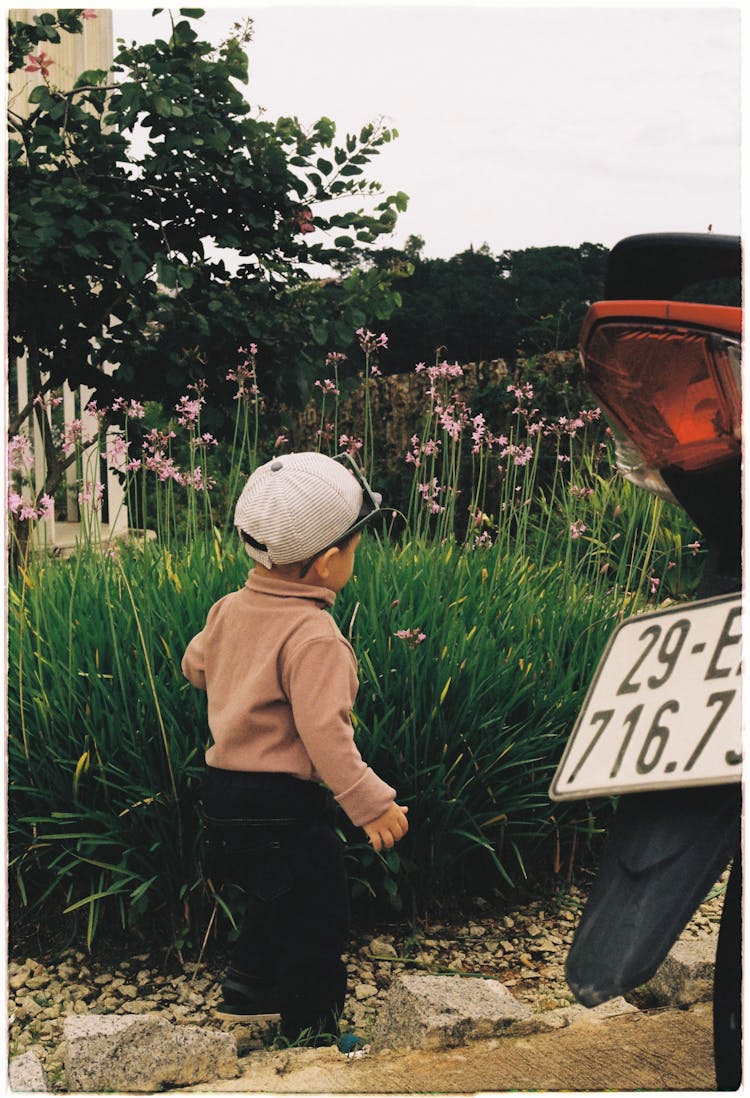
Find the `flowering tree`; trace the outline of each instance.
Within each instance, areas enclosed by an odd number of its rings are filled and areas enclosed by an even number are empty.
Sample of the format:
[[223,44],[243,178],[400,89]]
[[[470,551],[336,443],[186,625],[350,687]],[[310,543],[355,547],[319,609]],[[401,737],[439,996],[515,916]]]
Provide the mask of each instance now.
[[[335,123],[323,117],[306,131],[295,117],[261,121],[237,85],[247,83],[250,24],[237,25],[218,48],[200,40],[190,21],[203,13],[188,8],[172,21],[170,37],[142,45],[121,43],[111,72],[93,70],[81,73],[73,88],[59,88],[45,45],[81,30],[92,9],[61,9],[9,24],[9,67],[42,73],[42,82],[31,91],[28,118],[9,110],[8,207],[9,257],[8,272],[10,369],[25,355],[30,378],[29,406],[11,410],[11,436],[35,413],[45,439],[48,475],[42,492],[51,497],[73,455],[58,454],[44,420],[44,402],[62,381],[92,386],[101,406],[116,407],[116,398],[159,399],[170,409],[187,384],[206,377],[219,403],[237,347],[256,339],[264,344],[264,391],[288,396],[312,364],[315,348],[367,322],[368,317],[386,318],[397,302],[386,278],[353,272],[333,287],[312,279],[310,268],[390,232],[407,199],[402,193],[370,201],[368,209],[339,209],[337,199],[370,199],[380,188],[364,179],[364,167],[396,133],[377,122],[337,144]],[[105,362],[117,368],[112,378],[100,371]]]

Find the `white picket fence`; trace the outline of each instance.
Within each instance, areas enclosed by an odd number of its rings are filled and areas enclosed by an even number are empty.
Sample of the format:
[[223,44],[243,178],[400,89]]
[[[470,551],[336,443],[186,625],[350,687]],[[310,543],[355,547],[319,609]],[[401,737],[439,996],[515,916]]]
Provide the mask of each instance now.
[[[110,450],[117,432],[113,427],[99,447],[93,446],[84,452],[80,470],[73,464],[66,472],[66,521],[57,521],[54,512],[34,525],[34,542],[63,552],[75,546],[84,536],[105,544],[128,531],[128,517],[124,492],[116,473],[117,462],[111,458],[102,472],[102,451]],[[54,83],[63,88],[72,88],[79,74],[88,69],[110,69],[114,48],[112,9],[98,8],[84,21],[82,34],[62,34],[60,43],[45,43],[45,52],[52,58]],[[44,410],[49,424],[61,430],[64,424],[80,418],[85,438],[93,436],[97,426],[95,417],[85,409],[93,391],[85,387],[75,390],[63,385],[61,406]],[[31,503],[44,484],[46,473],[43,441],[37,421],[33,417],[21,427],[33,451],[33,467],[27,474],[28,482],[21,491],[23,498]],[[9,77],[8,103],[16,113],[27,116],[32,108],[27,99],[33,88],[42,83],[42,72],[27,72],[25,65]],[[17,388],[18,409],[26,407],[29,397],[28,377],[23,361],[18,362]],[[103,485],[104,495],[100,505],[79,500],[79,493],[98,483]],[[27,23],[47,9],[10,9],[7,16]],[[101,520],[104,510],[108,521]]]
[[[83,541],[106,547],[115,539],[127,534],[129,526],[128,508],[122,480],[116,473],[122,469],[125,459],[112,454],[115,441],[122,431],[113,426],[100,437],[97,417],[86,407],[94,391],[85,385],[73,390],[65,382],[62,387],[62,401],[56,408],[47,400],[44,411],[49,431],[62,437],[66,425],[80,420],[83,443],[80,458],[65,469],[66,501],[64,522],[57,519],[54,505],[48,515],[34,523],[33,545],[62,553],[72,550]],[[20,493],[31,504],[43,489],[47,471],[42,434],[36,415],[32,415],[20,428],[30,444],[33,460]],[[17,379],[17,399],[19,408],[26,407],[31,396],[24,361],[19,360]],[[98,439],[87,447],[85,441],[92,438]]]

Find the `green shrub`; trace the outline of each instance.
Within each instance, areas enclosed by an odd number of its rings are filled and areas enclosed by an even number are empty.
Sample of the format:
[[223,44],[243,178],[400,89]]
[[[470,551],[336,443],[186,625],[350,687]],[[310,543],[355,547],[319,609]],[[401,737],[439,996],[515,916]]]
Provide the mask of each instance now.
[[[359,654],[361,686],[353,718],[363,756],[410,807],[410,833],[397,849],[381,857],[363,844],[363,833],[346,827],[354,891],[419,913],[445,895],[455,900],[495,887],[510,893],[540,859],[552,872],[573,864],[581,833],[594,831],[609,803],[552,805],[545,792],[601,651],[615,623],[649,603],[692,595],[701,565],[694,529],[682,512],[654,499],[611,472],[609,448],[596,409],[551,421],[539,416],[531,383],[511,384],[513,428],[498,436],[451,391],[461,368],[444,363],[424,370],[428,387],[424,418],[400,473],[409,514],[392,516],[388,531],[367,535],[359,551],[355,577],[336,600],[335,615]],[[218,508],[210,502],[209,437],[200,427],[201,386],[176,408],[189,470],[177,471],[170,430],[145,432],[126,484],[131,512],[158,526],[158,542],[132,541],[107,554],[95,540],[67,561],[31,554],[29,540],[18,541],[21,564],[9,580],[9,847],[12,896],[44,923],[93,941],[104,920],[130,930],[154,929],[165,942],[199,945],[223,899],[204,878],[197,796],[208,734],[205,697],[189,685],[179,670],[182,653],[215,599],[244,583],[249,562],[236,537],[213,525],[228,522],[242,476],[257,464],[260,415],[253,350],[234,373],[239,389],[237,424]],[[366,398],[361,449],[368,474],[377,466],[371,408]],[[365,396],[376,379],[372,356],[385,338],[362,332]],[[17,478],[25,476],[27,449],[16,438]],[[337,356],[330,355],[329,391],[338,389]],[[15,492],[11,509],[25,522],[22,496]],[[144,409],[130,402],[134,431]]]
[[[355,578],[337,600],[335,614],[359,653],[361,685],[355,712],[356,735],[363,755],[411,808],[409,836],[387,859],[356,849],[358,887],[424,911],[438,895],[496,886],[509,890],[523,879],[526,863],[543,849],[551,867],[590,818],[589,805],[551,806],[545,791],[601,649],[618,618],[642,604],[644,596],[602,573],[599,557],[578,538],[579,560],[567,560],[549,526],[537,536],[538,559],[503,546],[368,536],[360,547]],[[103,915],[127,928],[154,924],[169,939],[200,941],[213,898],[203,878],[196,797],[207,733],[204,697],[180,675],[181,654],[215,599],[244,583],[248,560],[237,542],[214,535],[177,554],[156,543],[126,548],[111,557],[84,550],[70,560],[34,559],[9,582],[9,801],[11,878],[20,901],[63,920],[92,942]],[[623,576],[648,576],[643,554],[654,543],[650,527],[634,524]]]

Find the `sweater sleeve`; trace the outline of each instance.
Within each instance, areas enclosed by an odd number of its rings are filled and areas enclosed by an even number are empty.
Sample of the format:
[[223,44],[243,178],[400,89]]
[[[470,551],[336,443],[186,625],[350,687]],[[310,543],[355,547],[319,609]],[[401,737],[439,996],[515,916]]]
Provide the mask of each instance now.
[[291,703],[296,729],[317,772],[355,826],[364,826],[382,815],[394,801],[397,792],[381,779],[363,760],[355,744],[350,714],[357,693],[357,676],[351,651],[342,638],[320,637],[305,642],[294,654],[287,665],[285,687]]
[[184,654],[181,665],[184,676],[189,680],[191,684],[199,689],[206,690],[205,661],[205,628],[191,639]]

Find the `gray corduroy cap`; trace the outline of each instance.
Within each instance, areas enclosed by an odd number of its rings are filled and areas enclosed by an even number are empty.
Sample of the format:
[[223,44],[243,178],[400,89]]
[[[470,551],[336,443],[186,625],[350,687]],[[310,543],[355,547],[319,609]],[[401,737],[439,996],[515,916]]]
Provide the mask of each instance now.
[[245,542],[247,551],[252,558],[267,567],[302,562],[334,543],[358,520],[363,504],[363,491],[355,476],[332,458],[316,452],[303,452],[280,456],[256,469],[246,483],[236,505],[234,521],[236,527],[250,537],[255,545]]

